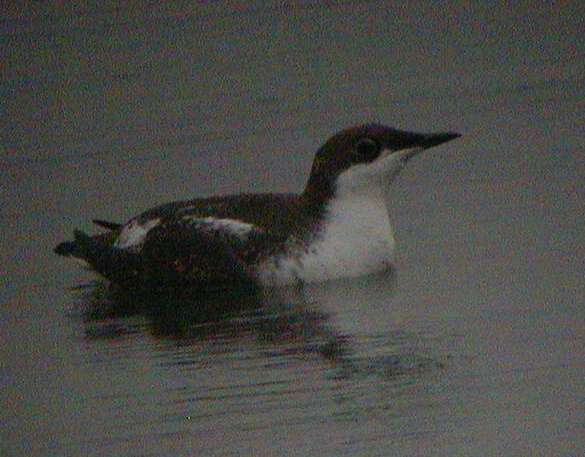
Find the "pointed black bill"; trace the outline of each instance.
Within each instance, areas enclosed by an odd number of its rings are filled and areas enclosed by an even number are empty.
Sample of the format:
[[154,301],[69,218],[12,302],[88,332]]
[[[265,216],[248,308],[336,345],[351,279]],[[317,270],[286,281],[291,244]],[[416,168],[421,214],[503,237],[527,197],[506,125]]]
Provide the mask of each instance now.
[[423,147],[421,148],[427,149],[444,143],[460,137],[462,135],[457,133],[451,132],[447,132],[447,133],[427,134],[420,136],[422,137],[420,141],[416,146]]
[[452,140],[460,137],[460,134],[452,132],[425,134],[399,131],[392,139],[394,140],[394,150],[397,150],[400,157],[404,162],[409,160],[416,155],[425,150]]
[[455,139],[461,136],[460,134],[452,132],[432,133],[419,133],[393,129],[389,129],[385,139],[386,146],[391,150],[398,151],[408,149],[427,149]]

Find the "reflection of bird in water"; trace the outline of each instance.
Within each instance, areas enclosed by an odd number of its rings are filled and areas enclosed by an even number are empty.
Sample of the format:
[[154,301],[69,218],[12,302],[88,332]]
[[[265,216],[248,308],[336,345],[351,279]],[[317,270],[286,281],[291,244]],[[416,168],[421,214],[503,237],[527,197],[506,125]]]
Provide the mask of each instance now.
[[287,353],[315,353],[335,362],[347,351],[345,337],[337,334],[328,323],[329,316],[325,313],[304,305],[301,290],[289,289],[285,298],[276,291],[246,291],[227,289],[220,294],[214,293],[203,294],[199,291],[188,292],[172,296],[144,291],[140,294],[130,293],[120,289],[108,287],[102,282],[95,282],[79,288],[82,292],[81,300],[82,312],[86,326],[86,336],[91,339],[116,337],[135,330],[125,325],[124,318],[135,316],[147,317],[149,331],[156,337],[187,341],[193,341],[222,338],[233,339],[252,336],[261,344],[266,343],[287,347]]
[[[333,307],[340,304],[340,295],[331,295],[336,303],[327,304],[317,295],[307,294],[304,288],[284,288],[241,292],[229,288],[221,293],[202,294],[198,291],[183,292],[174,296],[152,292],[130,293],[120,289],[108,287],[102,281],[82,289],[81,305],[88,339],[118,338],[128,334],[147,331],[158,339],[175,341],[182,346],[237,345],[246,340],[256,350],[288,357],[308,357],[326,361],[335,372],[337,378],[371,373],[387,378],[440,366],[438,362],[421,354],[413,353],[407,332],[394,330],[385,335],[368,336],[352,334],[356,329],[343,329],[344,325],[339,322]],[[384,285],[388,286],[388,277],[379,278],[371,277],[358,290],[365,288],[376,295],[376,287],[382,294]],[[347,296],[360,300],[360,295],[350,290]],[[349,283],[337,285],[346,292]],[[135,317],[147,318],[137,325]],[[411,340],[420,338],[413,335]]]
[[368,124],[346,129],[333,136],[317,151],[306,187],[301,194],[249,194],[182,201],[162,205],[144,212],[123,224],[95,221],[99,225],[109,229],[108,233],[91,237],[79,231],[75,231],[75,240],[62,243],[54,249],[57,254],[84,261],[94,270],[114,283],[127,288],[209,288],[221,284],[274,286],[318,282],[345,277],[355,277],[387,270],[390,266],[394,248],[394,241],[385,201],[386,187],[412,157],[420,152],[459,137],[454,133],[422,134],[403,131],[377,124]]

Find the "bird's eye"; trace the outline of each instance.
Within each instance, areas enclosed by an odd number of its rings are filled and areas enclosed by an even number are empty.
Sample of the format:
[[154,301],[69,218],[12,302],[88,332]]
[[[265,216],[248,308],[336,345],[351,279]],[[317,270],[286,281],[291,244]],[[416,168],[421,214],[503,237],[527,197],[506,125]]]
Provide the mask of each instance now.
[[356,145],[356,154],[358,159],[368,161],[374,160],[380,154],[381,148],[379,143],[375,140],[366,137],[359,140]]

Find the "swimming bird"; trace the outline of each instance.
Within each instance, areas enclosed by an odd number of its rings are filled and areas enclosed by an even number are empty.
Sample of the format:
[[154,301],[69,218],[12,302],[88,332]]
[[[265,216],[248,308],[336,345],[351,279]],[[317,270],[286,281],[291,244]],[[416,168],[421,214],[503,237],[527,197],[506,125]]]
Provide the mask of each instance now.
[[200,288],[252,284],[262,286],[276,286],[324,281],[344,277],[354,277],[390,269],[395,243],[385,199],[386,188],[412,158],[423,151],[459,137],[458,133],[413,133],[378,124],[365,124],[347,128],[333,135],[317,150],[305,189],[299,194],[266,193],[217,196],[167,203],[148,210],[121,224],[98,220],[93,222],[108,231],[92,236],[78,230],[74,231],[74,240],[61,243],[55,249],[56,254],[81,260],[96,272],[122,288]]

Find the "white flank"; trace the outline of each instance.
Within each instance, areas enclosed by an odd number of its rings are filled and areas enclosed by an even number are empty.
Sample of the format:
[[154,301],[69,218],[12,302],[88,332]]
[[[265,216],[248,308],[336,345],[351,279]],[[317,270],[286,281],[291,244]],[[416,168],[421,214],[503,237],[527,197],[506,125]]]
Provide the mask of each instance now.
[[138,220],[134,219],[125,225],[115,243],[116,247],[124,249],[129,248],[137,248],[143,243],[146,236],[149,231],[160,223],[160,218],[149,220],[143,224],[139,224]]
[[194,216],[183,216],[183,219],[188,220],[206,230],[215,231],[223,231],[231,235],[233,235],[243,240],[247,240],[251,231],[259,231],[260,229],[252,224],[247,223],[234,219],[224,218],[204,217]]
[[390,266],[395,243],[384,198],[380,191],[346,195],[332,200],[328,205],[326,219],[319,236],[308,246],[293,246],[283,255],[268,259],[259,267],[258,274],[261,282],[266,285],[283,285],[301,282],[317,282],[344,277],[354,277],[385,270]]

